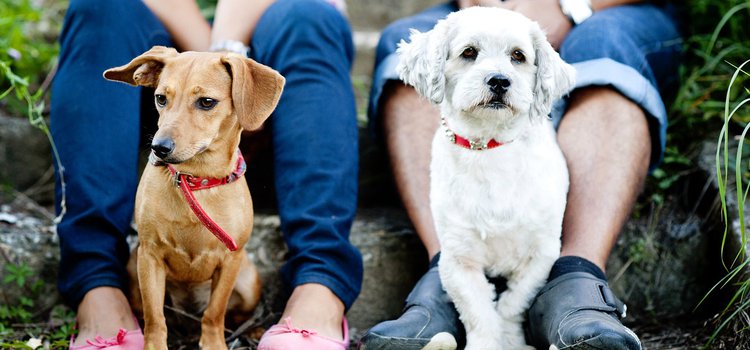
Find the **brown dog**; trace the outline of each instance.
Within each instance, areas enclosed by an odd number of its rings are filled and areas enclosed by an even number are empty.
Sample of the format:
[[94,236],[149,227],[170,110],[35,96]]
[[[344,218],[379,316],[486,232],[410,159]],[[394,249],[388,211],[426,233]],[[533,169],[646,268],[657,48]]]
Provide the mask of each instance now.
[[[253,219],[252,200],[242,174],[244,163],[239,161],[238,147],[242,130],[258,129],[276,107],[283,88],[284,79],[279,73],[250,59],[233,54],[187,52],[179,54],[175,49],[157,46],[137,57],[127,64],[104,72],[105,78],[130,84],[155,88],[155,103],[159,113],[158,130],[153,139],[151,161],[144,171],[138,188],[134,213],[139,235],[139,245],[134,251],[128,264],[131,280],[131,304],[135,310],[142,310],[145,324],[144,331],[146,348],[167,349],[167,330],[163,308],[167,290],[175,306],[197,302],[204,311],[201,326],[200,346],[204,349],[227,349],[223,334],[226,309],[249,312],[257,305],[260,295],[260,281],[255,267],[248,259],[243,247],[251,235]],[[194,192],[195,198],[205,211],[228,235],[227,240],[236,242],[235,251],[212,234],[189,207],[186,196],[176,184],[176,178],[195,180],[231,179],[218,186]]]

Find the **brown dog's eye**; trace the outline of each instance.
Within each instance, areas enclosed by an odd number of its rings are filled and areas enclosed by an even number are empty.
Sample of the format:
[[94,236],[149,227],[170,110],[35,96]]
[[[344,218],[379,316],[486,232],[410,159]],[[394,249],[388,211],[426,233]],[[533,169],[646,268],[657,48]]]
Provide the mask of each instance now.
[[155,103],[160,107],[164,107],[167,103],[167,99],[165,95],[160,94],[156,94],[155,97]]
[[196,102],[196,107],[203,110],[209,110],[213,108],[217,103],[218,101],[214,99],[210,98],[202,97],[203,98],[199,98]]
[[466,47],[461,54],[461,57],[465,59],[471,60],[475,60],[477,58],[478,52],[474,47]]
[[511,55],[512,60],[516,63],[522,63],[526,61],[526,58],[524,54],[521,50],[514,50]]

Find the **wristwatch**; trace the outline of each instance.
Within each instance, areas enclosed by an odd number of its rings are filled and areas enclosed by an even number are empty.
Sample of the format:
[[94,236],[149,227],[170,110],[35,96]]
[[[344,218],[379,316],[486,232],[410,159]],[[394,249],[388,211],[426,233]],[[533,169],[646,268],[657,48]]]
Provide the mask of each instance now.
[[593,13],[593,11],[590,0],[560,0],[559,3],[562,11],[571,21],[574,25],[578,25],[590,17]]
[[249,57],[250,48],[243,43],[239,41],[233,40],[224,40],[212,43],[208,51],[216,52],[225,51],[236,53],[241,55],[245,57]]

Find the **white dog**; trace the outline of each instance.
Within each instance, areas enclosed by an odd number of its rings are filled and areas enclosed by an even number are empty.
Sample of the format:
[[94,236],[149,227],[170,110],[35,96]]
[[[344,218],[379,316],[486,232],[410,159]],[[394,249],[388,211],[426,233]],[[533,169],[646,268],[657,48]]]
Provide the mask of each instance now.
[[[410,43],[401,42],[398,51],[400,63],[397,69],[402,79],[440,107],[444,124],[434,137],[432,149],[430,202],[442,250],[439,271],[444,288],[454,302],[467,331],[467,350],[527,349],[522,329],[523,314],[543,284],[560,251],[560,236],[568,186],[567,167],[548,116],[552,103],[573,88],[574,69],[563,61],[547,41],[545,35],[537,24],[520,14],[503,9],[474,7],[450,14],[427,33],[412,31]],[[507,288],[496,301],[494,288],[485,277],[499,275],[507,279]]]

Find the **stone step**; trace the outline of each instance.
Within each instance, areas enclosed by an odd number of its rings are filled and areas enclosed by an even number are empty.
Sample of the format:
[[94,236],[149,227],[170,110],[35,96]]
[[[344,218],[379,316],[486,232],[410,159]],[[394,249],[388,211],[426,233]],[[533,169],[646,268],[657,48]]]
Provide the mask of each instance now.
[[360,80],[364,79],[368,84],[369,89],[369,82],[372,74],[375,56],[375,49],[380,37],[380,31],[355,31],[353,34],[353,39],[356,49],[355,58],[351,72],[353,80]]
[[348,15],[353,31],[353,38],[356,50],[356,55],[352,70],[352,79],[357,99],[358,117],[361,123],[365,124],[368,97],[375,55],[375,49],[382,30],[389,24],[397,20],[417,13],[426,8],[446,2],[437,0],[397,1],[392,0],[381,1],[348,0]]
[[[693,314],[693,309],[717,279],[721,277],[717,251],[716,221],[706,220],[714,199],[710,193],[699,198],[668,197],[663,205],[647,204],[640,211],[643,215],[630,220],[613,251],[607,270],[612,287],[618,296],[628,304],[629,316],[626,321],[631,324],[654,319],[695,317],[718,310],[709,303]],[[354,337],[378,322],[396,317],[403,306],[403,301],[415,282],[426,269],[426,255],[402,209],[397,207],[378,207],[374,208],[360,208],[351,233],[351,241],[361,250],[365,269],[362,293],[349,312],[348,316]],[[37,305],[52,305],[58,301],[54,283],[59,255],[57,239],[50,214],[30,201],[21,197],[14,199],[3,197],[0,203],[7,203],[0,208],[0,247],[13,263],[26,263],[45,283]],[[264,282],[262,305],[277,317],[283,308],[285,297],[278,273],[287,253],[279,227],[279,217],[272,213],[258,213],[255,218],[254,234],[246,248],[249,255],[258,267]],[[705,178],[687,179],[685,194],[702,193],[693,189],[705,185]],[[19,291],[5,290],[9,298]],[[5,268],[0,268],[0,281],[6,272]]]
[[0,111],[0,184],[9,185],[13,188],[36,191],[46,190],[41,194],[51,199],[51,159],[49,141],[42,131],[30,125],[28,119],[6,116]]
[[415,0],[411,1],[389,0],[376,1],[356,0],[347,0],[347,10],[349,19],[354,30],[380,30],[388,24],[398,19],[417,13],[426,8],[446,2],[439,0]]
[[[403,306],[403,302],[413,285],[426,269],[427,257],[407,218],[402,210],[394,208],[371,208],[360,210],[353,225],[350,240],[362,253],[364,268],[364,279],[361,294],[348,313],[347,317],[353,334],[363,331],[380,321],[391,318],[398,314]],[[255,221],[253,235],[247,247],[251,257],[255,261],[264,282],[265,301],[278,311],[283,307],[285,300],[282,283],[278,277],[278,271],[285,260],[286,249],[279,227],[279,218],[275,215],[257,215]]]

